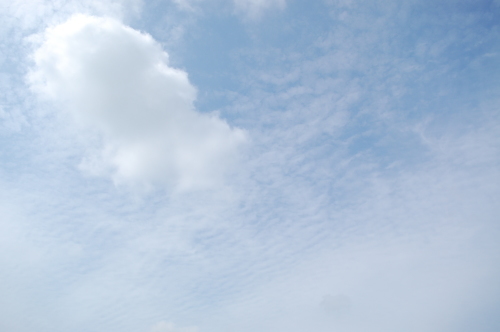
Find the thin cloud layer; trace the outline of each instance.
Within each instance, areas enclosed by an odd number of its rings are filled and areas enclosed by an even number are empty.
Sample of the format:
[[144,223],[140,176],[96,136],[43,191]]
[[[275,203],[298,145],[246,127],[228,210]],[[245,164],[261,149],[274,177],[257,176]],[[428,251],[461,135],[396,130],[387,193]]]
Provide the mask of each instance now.
[[0,16],[3,22],[0,31],[14,27],[30,30],[31,29],[38,29],[40,25],[55,23],[60,23],[66,19],[72,14],[83,13],[97,15],[103,15],[118,18],[137,15],[141,10],[142,4],[142,0],[112,0],[108,1],[88,0],[56,0],[52,1],[48,0],[34,0],[30,1],[16,0],[0,0]]
[[156,324],[151,328],[151,332],[198,332],[198,330],[196,327],[192,327],[182,328],[176,326],[172,323],[163,321]]
[[57,103],[59,108],[70,114],[80,128],[90,129],[98,134],[102,142],[98,152],[89,154],[80,166],[92,174],[111,175],[115,183],[149,184],[159,183],[176,186],[181,189],[209,186],[219,179],[227,165],[233,160],[237,149],[245,140],[245,133],[240,129],[231,127],[216,115],[197,113],[193,105],[196,97],[196,89],[191,85],[185,72],[168,66],[168,56],[150,36],[139,32],[112,19],[77,15],[62,24],[46,30],[41,45],[34,53],[35,69],[29,74],[29,80],[34,90],[42,96]]
[[284,9],[286,5],[286,0],[234,0],[234,4],[237,12],[242,13],[252,19],[258,18],[262,15],[264,11],[274,8],[280,9]]

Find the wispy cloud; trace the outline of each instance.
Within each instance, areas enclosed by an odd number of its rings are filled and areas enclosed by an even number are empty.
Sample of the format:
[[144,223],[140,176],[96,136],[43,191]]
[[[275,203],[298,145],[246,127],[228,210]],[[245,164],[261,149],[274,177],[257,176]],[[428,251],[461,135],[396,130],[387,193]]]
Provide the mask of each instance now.
[[123,18],[139,14],[142,4],[142,0],[115,0],[104,2],[94,0],[74,1],[68,1],[60,0],[56,1],[38,0],[32,1],[28,3],[21,0],[13,1],[0,1],[0,14],[4,22],[3,28],[6,29],[24,29],[34,31],[38,30],[41,25],[54,24],[61,23],[71,15],[79,13],[83,14],[104,15],[119,18]]
[[266,10],[270,10],[274,9],[283,10],[286,6],[286,0],[233,0],[235,7],[236,11],[240,14],[244,15],[248,18],[252,19],[256,19],[260,17]]

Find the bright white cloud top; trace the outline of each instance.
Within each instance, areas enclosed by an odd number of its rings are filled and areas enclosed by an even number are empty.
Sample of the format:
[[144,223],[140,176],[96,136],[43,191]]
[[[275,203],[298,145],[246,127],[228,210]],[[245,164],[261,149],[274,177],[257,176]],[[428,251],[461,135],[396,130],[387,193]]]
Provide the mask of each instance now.
[[0,1],[0,224],[0,331],[36,332],[335,332],[500,332],[500,111],[500,4],[491,0],[423,1],[174,0],[150,1],[126,0]]
[[110,168],[115,182],[160,183],[178,186],[182,189],[209,185],[221,176],[222,171],[234,156],[239,145],[245,141],[245,133],[240,129],[233,129],[216,115],[200,114],[194,110],[196,91],[189,81],[186,73],[168,66],[168,56],[151,37],[123,25],[116,20],[89,16],[77,15],[60,25],[47,29],[43,36],[43,42],[34,55],[36,69],[30,74],[30,81],[37,92],[59,103],[62,110],[71,112],[76,122],[82,126],[97,130],[102,135],[103,147],[99,156],[89,156],[83,167],[93,173],[103,173],[106,168]]

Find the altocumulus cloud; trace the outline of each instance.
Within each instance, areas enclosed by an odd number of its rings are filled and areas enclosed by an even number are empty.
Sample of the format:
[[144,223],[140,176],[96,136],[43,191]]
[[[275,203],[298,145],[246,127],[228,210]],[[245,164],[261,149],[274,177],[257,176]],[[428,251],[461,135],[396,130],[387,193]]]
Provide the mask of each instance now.
[[234,0],[234,3],[236,11],[244,14],[250,18],[255,19],[261,16],[266,10],[273,9],[284,9],[286,6],[286,0]]
[[46,29],[39,39],[40,44],[33,55],[35,65],[28,78],[33,90],[43,98],[53,102],[58,109],[69,115],[81,130],[99,136],[99,147],[90,151],[80,164],[81,168],[93,174],[111,176],[115,183],[137,185],[163,184],[182,190],[210,186],[222,177],[225,169],[235,160],[238,147],[247,140],[245,132],[238,128],[232,128],[217,115],[197,112],[193,104],[196,98],[196,89],[190,84],[186,72],[168,66],[168,55],[152,37],[126,26],[114,19],[80,15],[75,15],[62,24]]

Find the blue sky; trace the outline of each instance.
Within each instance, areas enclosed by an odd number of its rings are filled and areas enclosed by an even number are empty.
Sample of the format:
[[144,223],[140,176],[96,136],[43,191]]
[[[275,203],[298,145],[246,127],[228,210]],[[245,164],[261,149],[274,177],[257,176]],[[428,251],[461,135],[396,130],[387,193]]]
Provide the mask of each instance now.
[[99,332],[187,332],[418,331],[435,332],[498,331],[500,327],[500,225],[498,220],[500,195],[500,3],[496,1],[372,1],[322,0],[311,2],[292,0],[112,0],[106,1],[39,0],[33,1],[0,1],[0,259],[0,327],[1,331]]

